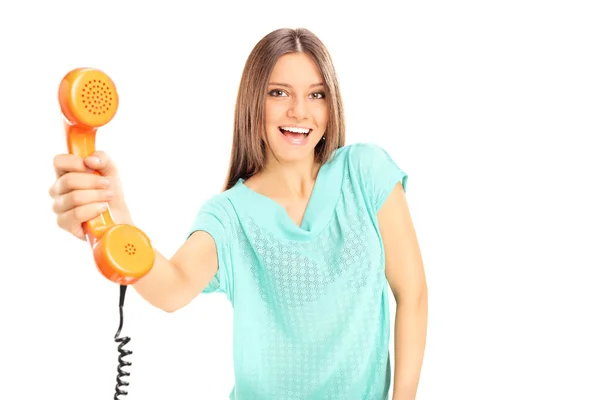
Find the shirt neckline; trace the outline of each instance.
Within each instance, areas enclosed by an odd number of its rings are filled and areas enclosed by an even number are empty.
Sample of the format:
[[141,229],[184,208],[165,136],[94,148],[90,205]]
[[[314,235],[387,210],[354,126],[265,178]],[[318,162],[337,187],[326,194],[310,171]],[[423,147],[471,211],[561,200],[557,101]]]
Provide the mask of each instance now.
[[257,192],[245,185],[245,179],[239,178],[234,187],[239,196],[235,207],[241,210],[256,224],[279,236],[292,240],[310,240],[320,233],[327,225],[334,213],[336,204],[341,193],[342,174],[340,170],[341,165],[335,159],[339,152],[336,152],[330,160],[322,165],[319,169],[311,195],[307,204],[301,224],[297,225],[286,212],[285,208],[274,200]]

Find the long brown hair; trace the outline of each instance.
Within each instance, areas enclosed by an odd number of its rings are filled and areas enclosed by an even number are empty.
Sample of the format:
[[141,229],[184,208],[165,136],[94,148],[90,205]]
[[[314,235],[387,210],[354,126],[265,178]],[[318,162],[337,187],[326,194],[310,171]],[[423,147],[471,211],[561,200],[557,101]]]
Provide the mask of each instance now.
[[329,53],[325,46],[317,36],[307,29],[296,29],[282,28],[269,33],[255,45],[246,62],[241,79],[235,109],[233,138],[229,168],[223,191],[231,188],[241,178],[245,180],[263,169],[266,161],[266,148],[261,136],[265,126],[265,107],[269,77],[278,59],[285,54],[302,52],[310,56],[323,76],[329,111],[329,118],[325,133],[325,140],[320,140],[315,149],[315,160],[321,164],[325,163],[336,149],[345,146],[345,123],[343,106],[337,76]]

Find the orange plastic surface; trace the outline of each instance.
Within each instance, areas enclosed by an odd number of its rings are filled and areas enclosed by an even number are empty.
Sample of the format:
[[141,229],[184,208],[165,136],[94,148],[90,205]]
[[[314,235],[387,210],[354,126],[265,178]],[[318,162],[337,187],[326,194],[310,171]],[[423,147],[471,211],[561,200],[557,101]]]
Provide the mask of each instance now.
[[[97,130],[111,121],[117,112],[119,99],[115,84],[107,75],[98,69],[88,68],[78,68],[71,71],[64,77],[59,86],[58,96],[64,123],[68,152],[84,159],[96,150],[95,142]],[[136,282],[152,269],[156,257],[149,238],[139,229],[130,225],[116,225],[108,208],[103,213],[92,219],[83,223],[83,227],[87,240],[92,248],[95,262],[102,275],[115,283],[128,285]]]

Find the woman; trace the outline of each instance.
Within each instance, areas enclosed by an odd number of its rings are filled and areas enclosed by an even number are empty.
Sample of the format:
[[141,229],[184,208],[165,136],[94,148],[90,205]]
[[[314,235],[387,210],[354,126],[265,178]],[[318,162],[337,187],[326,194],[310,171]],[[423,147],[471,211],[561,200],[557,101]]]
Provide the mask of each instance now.
[[[328,50],[314,34],[306,30],[279,29],[265,36],[251,52],[244,70],[237,99],[231,162],[224,190],[207,201],[198,212],[186,241],[170,260],[158,253],[153,270],[133,287],[151,304],[170,313],[180,309],[201,292],[224,292],[235,309],[234,355],[235,383],[230,399],[344,399],[387,399],[390,385],[388,283],[396,300],[394,400],[415,399],[424,351],[427,320],[427,288],[420,252],[404,193],[407,176],[381,147],[369,144],[345,145],[344,113],[336,75]],[[81,224],[99,214],[107,201],[116,222],[133,224],[125,201],[114,162],[104,153],[100,152],[83,160],[71,155],[58,155],[54,162],[57,178],[50,190],[59,227],[83,239]],[[87,167],[99,171],[101,176],[87,173]]]

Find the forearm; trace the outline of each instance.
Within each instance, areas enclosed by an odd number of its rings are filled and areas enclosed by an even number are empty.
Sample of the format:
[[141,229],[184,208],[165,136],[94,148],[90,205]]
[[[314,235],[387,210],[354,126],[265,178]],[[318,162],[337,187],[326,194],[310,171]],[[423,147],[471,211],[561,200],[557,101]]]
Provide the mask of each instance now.
[[[185,285],[185,277],[181,270],[176,267],[173,263],[154,248],[155,257],[155,261],[151,270],[143,277],[135,283],[131,285],[141,297],[152,305],[167,312],[174,311],[178,306],[172,303],[180,296],[173,296],[173,293],[180,292]],[[137,226],[133,220],[129,210],[125,204],[121,204],[118,211],[113,212],[113,217],[117,223]]]
[[[171,312],[181,307],[181,304],[175,304],[178,300],[182,298],[182,289],[186,286],[184,274],[171,262],[155,249],[155,262],[153,267],[148,274],[132,285],[140,296],[154,306],[166,312]],[[180,295],[175,295],[178,291]]]
[[415,400],[419,381],[424,354],[426,339],[428,312],[428,299],[426,289],[420,298],[406,300],[398,302],[396,311],[395,324],[394,346],[395,352],[395,368],[394,375],[393,396],[392,400]]
[[[190,276],[186,275],[185,270],[181,266],[183,262],[175,260],[175,256],[169,259],[164,256],[154,247],[155,259],[152,269],[144,276],[135,283],[131,285],[142,298],[155,307],[167,312],[174,312],[187,304],[196,295],[199,290],[198,280],[193,280]],[[113,218],[116,223],[136,226],[143,230],[140,226],[135,223],[126,204],[120,204],[118,210],[113,212]],[[210,270],[204,274],[208,276],[203,280],[207,281]]]

